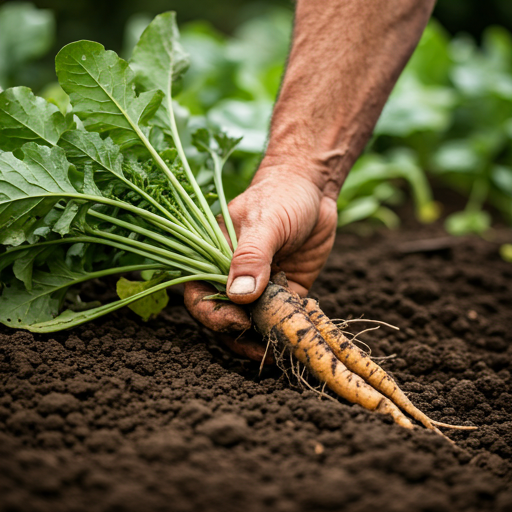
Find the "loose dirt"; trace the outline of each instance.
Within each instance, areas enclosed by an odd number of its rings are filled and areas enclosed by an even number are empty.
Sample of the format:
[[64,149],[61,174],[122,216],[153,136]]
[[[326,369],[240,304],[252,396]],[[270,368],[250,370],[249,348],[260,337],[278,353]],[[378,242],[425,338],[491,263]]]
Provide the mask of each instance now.
[[267,368],[259,379],[257,364],[238,360],[218,347],[215,337],[201,330],[185,311],[177,293],[163,316],[144,325],[128,309],[102,321],[63,333],[39,335],[0,329],[0,511],[208,512],[297,511],[397,512],[512,511],[512,266],[499,259],[498,246],[510,233],[497,231],[495,241],[470,238],[456,244],[417,253],[402,253],[406,241],[442,236],[440,228],[411,226],[398,232],[382,232],[365,238],[341,233],[327,266],[312,291],[331,318],[376,318],[399,326],[400,332],[385,328],[361,335],[375,356],[397,355],[382,361],[414,403],[436,420],[477,425],[478,431],[449,433],[456,446],[422,428],[407,432],[386,418],[342,402],[320,401],[315,393],[293,387],[276,368]]

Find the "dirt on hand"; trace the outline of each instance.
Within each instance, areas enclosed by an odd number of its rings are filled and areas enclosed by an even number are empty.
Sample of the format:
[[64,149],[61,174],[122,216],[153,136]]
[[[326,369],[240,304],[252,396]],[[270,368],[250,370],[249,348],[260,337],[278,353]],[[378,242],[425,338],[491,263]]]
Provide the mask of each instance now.
[[[410,431],[393,424],[388,418],[342,402],[321,401],[315,393],[294,388],[276,367],[266,368],[258,379],[258,364],[235,359],[218,347],[214,336],[201,330],[185,311],[180,297],[174,294],[164,315],[144,325],[129,310],[68,332],[37,335],[0,328],[0,511],[5,512],[50,512],[254,511],[435,512],[512,511],[512,266],[499,259],[499,244],[471,238],[452,246],[417,252],[400,252],[401,243],[442,235],[438,228],[416,228],[395,233],[385,232],[362,239],[352,234],[340,234],[331,258],[311,293],[331,318],[373,318],[399,326],[400,332],[385,328],[360,336],[376,356],[397,355],[378,363],[391,373],[416,406],[436,420],[457,424],[473,423],[480,428],[473,432],[449,432],[456,445],[421,427]],[[350,324],[362,330],[366,324]]]

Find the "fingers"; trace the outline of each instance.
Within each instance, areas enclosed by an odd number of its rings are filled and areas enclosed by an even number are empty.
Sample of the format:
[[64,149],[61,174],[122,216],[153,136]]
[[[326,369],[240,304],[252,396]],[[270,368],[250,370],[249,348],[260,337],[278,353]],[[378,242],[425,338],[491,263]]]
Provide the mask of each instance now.
[[233,304],[212,300],[203,300],[204,297],[215,293],[215,289],[206,283],[197,281],[185,284],[184,298],[186,307],[192,317],[210,329],[219,333],[220,340],[232,351],[240,356],[259,362],[264,359],[264,364],[273,364],[272,350],[266,353],[266,347],[257,340],[252,338],[250,334],[235,337],[251,328],[251,323],[247,313],[241,308]]
[[253,302],[263,293],[270,277],[272,260],[278,252],[282,258],[299,251],[301,247],[313,230],[318,220],[320,198],[316,187],[306,180],[284,178],[282,173],[267,179],[262,179],[250,185],[249,189],[230,203],[230,211],[239,239],[237,248],[233,256],[227,286],[228,297],[235,303],[246,304]]
[[238,246],[233,256],[230,269],[227,286],[227,294],[232,301],[238,304],[247,304],[256,300],[263,292],[269,280],[272,260],[275,253],[275,242],[272,230],[265,231],[264,230],[245,230],[241,233]]
[[246,312],[241,308],[231,303],[215,300],[203,300],[204,297],[216,293],[215,289],[211,286],[203,282],[196,281],[185,284],[184,299],[185,305],[192,317],[211,330],[222,333],[238,333],[250,329],[251,322]]
[[264,364],[273,364],[274,360],[272,350],[266,350],[266,346],[260,342],[244,335],[238,339],[228,335],[220,335],[220,338],[224,345],[228,347],[232,351],[240,356],[244,357],[260,363],[264,358]]

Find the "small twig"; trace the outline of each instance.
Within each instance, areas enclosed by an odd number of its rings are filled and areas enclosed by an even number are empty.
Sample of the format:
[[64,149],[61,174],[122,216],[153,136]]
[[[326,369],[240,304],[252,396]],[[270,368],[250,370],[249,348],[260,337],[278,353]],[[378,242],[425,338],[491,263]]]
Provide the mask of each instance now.
[[[304,364],[302,371],[301,376],[300,374],[301,379],[304,378],[304,374],[306,370],[306,366]],[[299,363],[300,362],[297,362],[297,366],[298,370],[300,368]]]

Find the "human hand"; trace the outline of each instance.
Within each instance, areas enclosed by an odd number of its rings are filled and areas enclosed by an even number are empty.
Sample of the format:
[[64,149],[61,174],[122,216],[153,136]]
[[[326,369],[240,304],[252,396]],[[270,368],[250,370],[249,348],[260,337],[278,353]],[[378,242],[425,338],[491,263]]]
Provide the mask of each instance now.
[[[290,288],[301,296],[305,296],[324,265],[334,242],[337,219],[336,201],[332,195],[326,195],[310,180],[283,166],[275,166],[268,168],[261,168],[249,188],[228,205],[239,242],[232,261],[227,286],[227,294],[234,304],[215,301],[203,301],[202,297],[216,292],[208,284],[193,282],[185,285],[185,304],[191,315],[207,327],[217,332],[238,333],[250,328],[250,319],[245,309],[240,306],[253,302],[263,293],[271,274],[280,271],[285,272]],[[261,360],[265,348],[254,342],[229,345],[232,350],[251,359]]]

